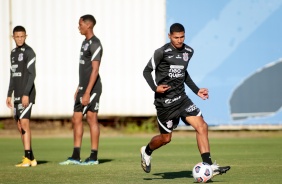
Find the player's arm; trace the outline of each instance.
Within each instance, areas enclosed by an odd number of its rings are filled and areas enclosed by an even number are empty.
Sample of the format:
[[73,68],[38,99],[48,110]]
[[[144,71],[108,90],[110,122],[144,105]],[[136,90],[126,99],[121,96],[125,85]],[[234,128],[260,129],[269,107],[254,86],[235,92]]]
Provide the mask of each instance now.
[[28,79],[27,83],[25,87],[22,99],[22,104],[25,108],[26,107],[29,105],[29,96],[30,92],[34,86],[34,83],[36,75],[36,71],[35,67],[36,57],[34,52],[32,51],[34,50],[27,50],[27,63]]
[[86,106],[87,105],[89,104],[90,100],[90,95],[92,88],[93,88],[96,81],[99,73],[99,69],[100,63],[102,56],[102,46],[99,44],[94,44],[94,43],[90,46],[90,50],[92,54],[91,60],[92,62],[92,71],[90,77],[89,82],[87,86],[86,90],[82,98],[82,105]]
[[86,106],[87,105],[89,104],[90,100],[90,94],[93,87],[97,79],[99,71],[100,61],[94,61],[96,60],[92,61],[92,70],[89,81],[88,85],[84,94],[82,98],[82,105]]
[[6,104],[8,108],[12,108],[12,106],[11,97],[14,90],[13,82],[12,77],[12,67],[10,70],[10,79],[8,91],[7,95]]
[[198,87],[191,78],[188,72],[186,70],[185,73],[185,84],[197,95],[204,100],[207,99],[208,99],[209,95],[208,97],[208,89],[206,88],[198,88]]
[[154,92],[159,92],[158,88],[161,88],[165,85],[160,85],[160,87],[156,84],[154,80],[152,75],[152,71],[156,69],[156,68],[160,62],[163,56],[163,51],[160,49],[159,49],[155,51],[153,56],[151,57],[149,61],[145,67],[143,71],[143,75],[148,84]]

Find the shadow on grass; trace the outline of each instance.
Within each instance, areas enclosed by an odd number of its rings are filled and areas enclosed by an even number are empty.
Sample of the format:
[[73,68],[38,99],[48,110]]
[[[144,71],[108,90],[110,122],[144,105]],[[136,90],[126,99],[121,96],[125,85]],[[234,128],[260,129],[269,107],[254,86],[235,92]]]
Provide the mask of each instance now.
[[101,164],[113,161],[113,159],[99,159],[99,164]]
[[50,161],[42,160],[37,160],[37,165],[45,164],[49,162]]
[[156,176],[160,176],[163,178],[144,178],[144,180],[148,180],[163,179],[169,179],[184,178],[193,178],[192,173],[192,171],[180,171],[176,172],[170,172],[158,173],[152,174]]

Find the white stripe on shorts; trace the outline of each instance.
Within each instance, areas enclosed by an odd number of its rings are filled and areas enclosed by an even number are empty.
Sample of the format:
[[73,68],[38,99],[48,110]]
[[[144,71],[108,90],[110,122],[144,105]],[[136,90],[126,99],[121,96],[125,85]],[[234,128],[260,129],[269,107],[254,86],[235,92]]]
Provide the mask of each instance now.
[[23,117],[29,110],[31,108],[33,104],[31,102],[28,107],[23,110],[25,111],[22,112],[20,117],[18,118],[20,119],[24,118]]
[[83,112],[84,115],[87,108],[93,100],[96,95],[96,93],[93,93],[91,97],[90,96],[90,101],[88,105],[84,107]]
[[159,124],[166,132],[171,133],[172,131],[168,129],[162,124],[158,118],[157,119]]

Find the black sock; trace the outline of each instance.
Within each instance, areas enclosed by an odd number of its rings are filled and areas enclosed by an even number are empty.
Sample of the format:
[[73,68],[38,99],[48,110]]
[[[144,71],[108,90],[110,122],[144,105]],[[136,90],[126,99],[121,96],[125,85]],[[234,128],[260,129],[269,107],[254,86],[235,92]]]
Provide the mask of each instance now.
[[76,160],[80,160],[80,147],[74,147],[73,151],[72,158]]
[[30,153],[30,160],[34,160],[33,150],[31,148]]
[[145,149],[145,153],[150,156],[151,155],[153,151],[149,146],[149,144],[148,144]]
[[95,160],[96,161],[97,160],[98,150],[91,150],[91,153],[89,158],[91,159],[89,160]]
[[201,154],[202,160],[202,161],[207,163],[211,165],[212,165],[212,160],[211,159],[210,152],[208,152]]
[[25,150],[25,157],[31,160],[31,150]]

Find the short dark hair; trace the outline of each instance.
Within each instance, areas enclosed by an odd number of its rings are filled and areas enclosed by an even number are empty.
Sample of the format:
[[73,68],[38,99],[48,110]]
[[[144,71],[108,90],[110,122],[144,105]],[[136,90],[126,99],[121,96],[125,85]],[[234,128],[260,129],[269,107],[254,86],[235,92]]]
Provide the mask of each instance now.
[[24,27],[23,26],[19,26],[19,25],[15,27],[14,27],[13,31],[13,35],[15,32],[25,32],[26,34],[26,31]]
[[179,23],[175,23],[171,25],[170,28],[170,34],[172,34],[174,32],[185,32],[185,29],[183,25]]
[[81,19],[84,21],[89,21],[93,24],[93,28],[96,24],[96,20],[93,15],[88,14],[86,15],[81,16]]

